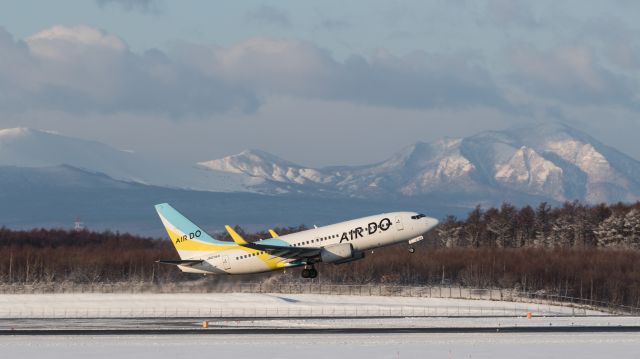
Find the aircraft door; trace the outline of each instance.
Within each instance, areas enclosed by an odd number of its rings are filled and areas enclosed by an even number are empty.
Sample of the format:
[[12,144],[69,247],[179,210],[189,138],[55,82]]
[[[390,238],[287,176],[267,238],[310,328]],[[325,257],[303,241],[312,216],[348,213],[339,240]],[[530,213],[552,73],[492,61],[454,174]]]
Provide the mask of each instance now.
[[400,231],[404,229],[403,224],[401,218],[401,216],[396,216],[395,219],[395,225],[397,229],[397,231]]
[[230,264],[228,256],[225,255],[221,258],[223,258],[222,262],[224,270],[229,270],[230,268]]

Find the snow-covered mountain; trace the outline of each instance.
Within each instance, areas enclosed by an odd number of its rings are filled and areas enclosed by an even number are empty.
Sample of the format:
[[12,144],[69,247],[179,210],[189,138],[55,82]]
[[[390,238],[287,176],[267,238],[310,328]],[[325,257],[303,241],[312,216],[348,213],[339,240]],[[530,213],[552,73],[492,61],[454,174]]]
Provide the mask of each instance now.
[[228,173],[215,171],[204,171],[199,167],[192,164],[169,164],[158,159],[145,158],[131,152],[119,150],[105,144],[66,136],[52,132],[23,128],[0,129],[0,166],[35,167],[46,167],[66,165],[94,173],[102,173],[118,180],[176,188],[181,188],[216,191],[247,191],[247,187],[255,184],[255,180],[245,183],[246,176],[240,176]]
[[541,201],[557,202],[576,199],[591,203],[640,200],[640,162],[635,160],[575,129],[556,124],[520,126],[503,131],[487,131],[468,137],[415,143],[387,159],[371,165],[313,168],[292,163],[262,151],[252,150],[220,159],[193,164],[166,163],[160,159],[150,159],[97,142],[73,138],[50,132],[20,128],[0,130],[0,200],[0,224],[19,228],[68,226],[78,215],[94,229],[113,228],[160,236],[161,228],[152,208],[153,204],[168,201],[195,217],[198,222],[217,230],[227,222],[258,229],[276,225],[320,224],[382,211],[413,209],[439,216],[453,214],[462,216],[477,204],[498,206],[503,200],[518,204],[535,204]]
[[302,194],[307,196],[331,198],[355,198],[379,200],[416,200],[422,198],[462,207],[471,207],[477,204],[498,204],[503,201],[518,203],[533,203],[543,200],[556,202],[577,199],[590,203],[640,200],[640,163],[618,151],[601,143],[582,132],[561,124],[536,124],[515,127],[502,131],[487,131],[465,138],[446,138],[427,143],[419,141],[383,161],[371,165],[313,168],[296,164],[259,150],[248,150],[233,156],[193,164],[167,163],[159,159],[144,158],[132,152],[118,150],[102,143],[69,137],[50,132],[21,128],[0,130],[0,166],[35,167],[68,166],[92,173],[101,173],[118,180],[164,187],[222,192],[254,192],[272,195]]
[[366,198],[400,198],[428,196],[470,205],[476,202],[495,203],[506,201],[521,203],[536,200],[562,201],[577,199],[590,203],[640,200],[640,163],[626,155],[601,143],[582,132],[561,124],[532,124],[501,131],[487,131],[467,138],[443,139],[427,143],[420,142],[408,147],[385,161],[371,165],[354,167],[345,166],[316,169],[298,165],[261,151],[253,150],[220,159],[198,163],[201,168],[242,175],[263,181],[248,188],[265,193],[302,193],[316,195],[347,196]]

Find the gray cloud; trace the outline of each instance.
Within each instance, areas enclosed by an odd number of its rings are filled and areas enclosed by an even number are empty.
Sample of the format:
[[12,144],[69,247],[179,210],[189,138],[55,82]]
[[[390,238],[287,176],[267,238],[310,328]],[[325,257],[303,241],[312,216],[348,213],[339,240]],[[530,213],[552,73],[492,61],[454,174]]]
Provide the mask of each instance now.
[[24,41],[15,41],[4,29],[0,29],[0,50],[3,54],[0,64],[0,106],[5,110],[18,111],[45,109],[69,112],[95,112],[99,113],[140,112],[167,114],[174,117],[187,115],[198,116],[235,110],[254,111],[259,105],[254,93],[229,83],[218,77],[205,75],[193,68],[172,60],[159,50],[154,50],[141,54],[132,53],[121,39],[87,26],[69,27],[57,26],[40,32]]
[[256,9],[250,10],[245,13],[245,16],[248,20],[263,24],[274,25],[285,27],[289,27],[291,24],[291,22],[288,14],[284,11],[275,7],[267,5],[262,5]]
[[262,94],[280,94],[403,108],[435,108],[481,106],[508,108],[507,104],[488,72],[480,66],[473,63],[473,59],[466,54],[446,55],[436,55],[423,52],[415,52],[406,56],[395,56],[381,51],[369,57],[354,55],[343,61],[337,61],[326,51],[306,42],[255,38],[228,48],[205,48],[196,46],[184,51],[192,53],[186,61],[191,61],[204,72],[217,74],[230,82],[247,86]]
[[335,60],[329,52],[307,42],[254,38],[227,48],[221,48],[184,44],[167,53],[155,49],[141,54],[132,52],[122,39],[88,26],[65,27],[56,26],[40,32],[22,41],[16,41],[4,30],[0,30],[0,105],[5,111],[52,110],[76,113],[88,112],[103,113],[143,113],[166,114],[173,117],[200,117],[232,111],[253,112],[259,107],[262,99],[275,95],[339,101],[378,106],[415,109],[436,108],[455,108],[479,106],[505,109],[509,106],[488,72],[465,54],[441,55],[417,52],[404,56],[395,56],[382,51],[368,57],[354,55],[343,61]]
[[637,85],[634,81],[613,71],[601,63],[590,48],[582,46],[575,46],[557,47],[547,51],[542,51],[529,46],[520,46],[511,49],[509,54],[514,70],[510,77],[514,82],[533,95],[540,97],[559,101],[565,104],[582,105],[589,104],[600,105],[607,104],[637,107],[636,93]]
[[489,0],[486,3],[488,13],[491,20],[498,26],[511,26],[534,27],[539,26],[539,22],[534,15],[529,2],[521,0]]
[[326,30],[333,31],[343,30],[348,28],[352,26],[351,25],[348,21],[337,19],[325,19],[325,20],[321,22],[320,26],[324,29]]
[[590,44],[596,48],[611,65],[618,67],[623,70],[636,70],[640,68],[640,48],[635,40],[640,36],[640,31],[631,28],[618,18],[607,16],[603,16],[587,21],[582,27],[576,41],[577,42]]
[[138,11],[144,13],[162,13],[162,6],[159,0],[95,0],[99,7],[104,8],[110,5],[116,5],[120,7],[126,11]]

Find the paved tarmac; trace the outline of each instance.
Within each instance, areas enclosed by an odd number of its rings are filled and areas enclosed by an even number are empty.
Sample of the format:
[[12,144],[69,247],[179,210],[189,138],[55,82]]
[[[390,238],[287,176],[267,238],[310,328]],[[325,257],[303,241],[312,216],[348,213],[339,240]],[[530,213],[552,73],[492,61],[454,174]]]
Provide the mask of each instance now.
[[594,318],[595,322],[582,318],[583,322],[570,323],[566,322],[541,322],[520,320],[515,322],[496,323],[494,318],[486,318],[488,321],[460,321],[460,318],[440,318],[438,322],[426,321],[411,322],[412,318],[382,318],[377,322],[362,318],[351,320],[339,319],[297,318],[294,322],[290,319],[270,320],[231,320],[227,319],[207,321],[208,328],[202,328],[202,318],[120,318],[46,319],[0,319],[0,335],[152,335],[201,334],[206,335],[245,334],[359,334],[408,333],[585,333],[640,332],[640,324],[638,318],[623,318],[617,322],[611,318]]

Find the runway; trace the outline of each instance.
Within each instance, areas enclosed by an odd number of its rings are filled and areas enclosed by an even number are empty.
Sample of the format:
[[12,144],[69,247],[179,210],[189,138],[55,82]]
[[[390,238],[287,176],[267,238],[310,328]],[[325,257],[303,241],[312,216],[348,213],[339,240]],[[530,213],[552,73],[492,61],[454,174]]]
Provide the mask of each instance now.
[[77,335],[66,333],[55,335],[0,335],[0,353],[6,358],[103,358],[140,359],[175,358],[187,355],[202,355],[220,358],[253,358],[276,355],[280,359],[315,358],[366,358],[370,359],[409,358],[536,358],[581,358],[585,359],[608,358],[640,358],[640,334],[636,332],[540,333],[483,332],[479,333],[414,333],[414,327],[406,332],[349,333],[344,330],[325,330],[321,331],[297,330],[276,331],[268,330],[268,334],[256,334],[242,330],[218,335],[201,335],[212,330],[157,334],[125,333],[98,335]]
[[205,319],[208,327],[203,329],[203,318],[94,318],[72,319],[46,318],[42,319],[0,319],[0,335],[185,335],[202,335],[257,334],[281,335],[312,334],[375,334],[424,333],[611,333],[640,333],[640,319],[636,317],[608,317],[596,316],[579,318],[565,317],[536,318],[512,317],[463,318],[457,317],[443,318],[307,318],[303,317],[295,318],[238,319],[220,318]]
[[362,358],[468,358],[510,358],[577,357],[586,359],[607,357],[636,358],[640,355],[640,319],[636,317],[618,317],[594,316],[590,317],[488,317],[484,318],[438,317],[356,318],[316,318],[310,317],[257,319],[253,318],[209,318],[209,328],[202,328],[203,318],[58,318],[28,319],[10,318],[0,319],[0,352],[7,357],[33,358],[106,357],[117,357],[122,359],[173,358],[182,356],[186,353],[215,353],[216,357],[251,358],[261,357],[266,353],[276,353],[280,359],[299,358],[301,354],[309,358],[343,357]]
[[227,335],[250,334],[272,335],[335,334],[401,334],[406,333],[417,334],[454,333],[458,334],[471,333],[595,333],[635,333],[640,332],[640,326],[627,327],[615,326],[591,326],[587,327],[575,326],[563,327],[485,327],[431,328],[318,328],[311,329],[307,328],[273,329],[263,328],[223,329],[219,328],[197,329],[73,329],[47,329],[5,330],[0,331],[0,335],[5,336],[23,335],[32,336],[47,335],[81,336],[116,335]]

